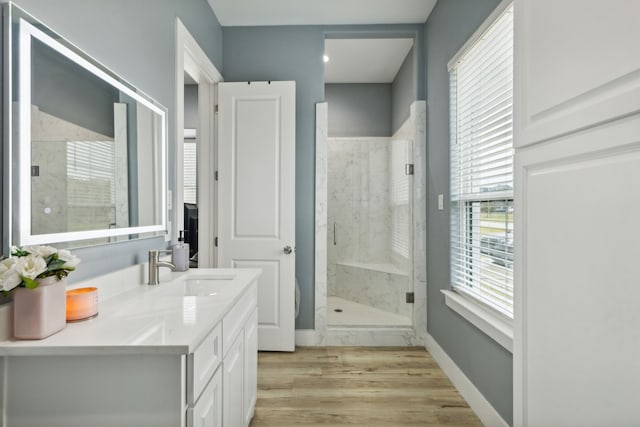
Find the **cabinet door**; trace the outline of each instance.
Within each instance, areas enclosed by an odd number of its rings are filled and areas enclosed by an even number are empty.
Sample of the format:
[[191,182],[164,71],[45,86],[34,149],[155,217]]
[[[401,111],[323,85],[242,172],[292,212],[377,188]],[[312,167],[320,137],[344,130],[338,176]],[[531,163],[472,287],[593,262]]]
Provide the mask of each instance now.
[[516,116],[515,192],[514,391],[514,426],[540,426],[587,427],[640,425],[638,391],[640,387],[640,287],[638,283],[638,258],[640,194],[637,184],[640,180],[640,60],[638,53],[640,1],[562,0],[516,0],[515,85],[517,89]]
[[187,427],[222,427],[222,371],[218,369],[198,400],[194,407],[190,408],[187,413]]
[[597,0],[516,0],[514,28],[515,32],[515,96],[514,100],[516,137],[513,143],[518,147],[523,147],[582,130],[638,112],[640,108],[640,56],[638,52],[638,42],[640,31],[637,21],[640,11],[640,2],[619,0],[608,2]]
[[242,331],[234,342],[223,360],[223,385],[224,389],[223,404],[223,425],[227,427],[237,427],[245,425],[245,420],[243,408],[244,370],[244,335]]
[[257,309],[255,309],[245,325],[245,351],[244,390],[244,403],[245,425],[249,425],[254,413],[257,396],[257,362],[258,348]]

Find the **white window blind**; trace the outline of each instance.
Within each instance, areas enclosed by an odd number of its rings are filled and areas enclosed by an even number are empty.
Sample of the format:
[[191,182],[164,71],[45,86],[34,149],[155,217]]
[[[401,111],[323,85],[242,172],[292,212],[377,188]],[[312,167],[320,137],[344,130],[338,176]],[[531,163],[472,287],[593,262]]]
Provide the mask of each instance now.
[[109,141],[67,141],[67,173],[69,189],[68,204],[75,206],[86,206],[109,207],[115,203],[115,177],[114,154],[114,143]]
[[391,143],[391,177],[392,225],[391,248],[393,253],[403,258],[408,259],[410,254],[409,250],[411,241],[410,238],[410,200],[409,191],[410,187],[409,177],[405,173],[405,165],[407,164],[409,145],[409,141],[399,140],[393,140]]
[[184,173],[183,177],[184,187],[184,202],[196,204],[197,202],[197,147],[195,139],[185,139],[183,146],[183,169]]
[[110,227],[115,226],[115,149],[113,141],[67,141],[67,197],[69,230],[81,230]]
[[512,135],[513,63],[513,6],[509,6],[466,51],[461,54],[450,68],[451,124],[451,277],[453,289],[469,294],[505,314],[512,317],[513,309],[513,153]]

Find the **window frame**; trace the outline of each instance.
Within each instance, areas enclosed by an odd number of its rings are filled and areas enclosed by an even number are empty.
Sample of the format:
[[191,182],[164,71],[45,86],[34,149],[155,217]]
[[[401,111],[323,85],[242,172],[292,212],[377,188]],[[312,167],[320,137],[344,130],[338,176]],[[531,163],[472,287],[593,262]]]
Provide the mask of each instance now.
[[[453,291],[443,290],[446,305],[453,309],[482,330],[511,352],[511,343],[512,333],[504,333],[512,330],[513,312],[484,300],[475,293],[467,289],[465,285],[457,285],[453,283],[454,259],[453,255],[454,247],[450,246],[451,260],[450,259],[451,285]],[[454,221],[457,221],[458,236],[463,236],[465,224],[469,220],[456,215],[453,207],[456,203],[465,205],[456,209],[458,214],[466,209],[468,205],[476,202],[509,201],[513,207],[513,181],[511,181],[511,191],[489,192],[486,197],[459,195],[455,201],[452,192],[451,205],[451,218],[450,242],[451,246],[454,236]],[[486,33],[504,14],[513,4],[513,0],[503,0],[500,4],[453,57],[448,64],[448,69],[450,73],[454,70],[461,59],[481,41]],[[457,116],[452,114],[455,110],[455,102],[456,88],[450,83],[452,111],[449,118],[451,126],[451,145],[456,137],[457,121]],[[513,292],[513,263],[511,263],[511,289]],[[450,160],[450,167],[453,172],[455,166],[453,156]],[[462,248],[462,250],[472,250],[472,246]],[[509,214],[507,210],[505,217],[507,223]],[[508,235],[508,224],[505,229],[505,234]],[[510,307],[513,307],[513,299],[511,299]],[[471,305],[460,302],[469,301]],[[469,309],[475,305],[478,309]],[[481,239],[481,235],[477,234],[478,239]],[[474,315],[469,315],[472,311]]]

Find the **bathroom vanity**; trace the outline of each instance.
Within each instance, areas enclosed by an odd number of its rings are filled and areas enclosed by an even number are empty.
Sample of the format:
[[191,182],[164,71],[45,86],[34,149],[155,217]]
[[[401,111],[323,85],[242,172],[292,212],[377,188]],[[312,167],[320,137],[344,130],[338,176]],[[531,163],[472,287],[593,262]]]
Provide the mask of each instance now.
[[257,281],[260,269],[198,269],[182,273],[168,273],[158,286],[137,284],[100,302],[98,317],[86,321],[68,324],[64,330],[44,340],[32,341],[7,340],[0,342],[1,401],[3,405],[0,423],[3,427],[42,426],[130,426],[168,427],[185,426],[248,426],[255,410],[257,387]]

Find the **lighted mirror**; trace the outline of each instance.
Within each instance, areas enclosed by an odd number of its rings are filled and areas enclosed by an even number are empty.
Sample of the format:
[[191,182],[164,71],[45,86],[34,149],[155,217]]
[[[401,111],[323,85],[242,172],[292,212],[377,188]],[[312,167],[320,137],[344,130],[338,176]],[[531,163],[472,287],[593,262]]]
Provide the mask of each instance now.
[[9,108],[13,125],[10,145],[6,147],[12,158],[10,173],[5,178],[5,192],[9,192],[12,208],[5,227],[8,243],[17,245],[50,244],[76,247],[166,234],[166,109],[13,5],[8,7],[10,32],[11,42],[12,82],[9,86],[12,102]]

